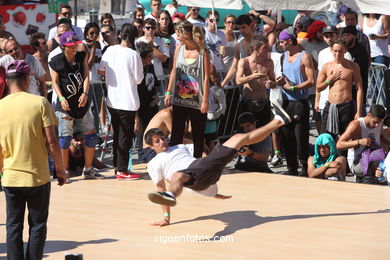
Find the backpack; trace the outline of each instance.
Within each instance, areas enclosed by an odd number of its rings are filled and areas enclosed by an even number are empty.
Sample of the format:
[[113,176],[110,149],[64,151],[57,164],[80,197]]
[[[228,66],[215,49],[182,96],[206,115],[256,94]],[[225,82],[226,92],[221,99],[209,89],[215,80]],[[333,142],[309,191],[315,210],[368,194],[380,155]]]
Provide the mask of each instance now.
[[209,100],[209,109],[207,115],[207,120],[215,120],[219,118],[223,115],[225,114],[226,108],[226,96],[222,88],[221,88],[217,86],[211,86],[209,90],[209,97],[208,102]]

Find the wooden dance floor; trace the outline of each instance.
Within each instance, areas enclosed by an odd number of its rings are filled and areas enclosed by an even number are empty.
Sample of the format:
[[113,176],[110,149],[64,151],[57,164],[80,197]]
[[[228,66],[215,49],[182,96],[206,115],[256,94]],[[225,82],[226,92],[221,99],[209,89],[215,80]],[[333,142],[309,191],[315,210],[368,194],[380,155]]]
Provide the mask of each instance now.
[[[327,181],[273,174],[230,172],[223,175],[219,184],[220,193],[234,195],[230,200],[218,200],[184,192],[178,200],[178,204],[172,211],[172,225],[163,228],[150,226],[149,223],[162,219],[161,207],[148,201],[146,194],[156,189],[147,176],[142,180],[130,182],[115,181],[112,170],[105,172],[110,178],[103,180],[84,180],[80,178],[74,178],[72,183],[59,187],[53,182],[47,241],[45,248],[45,259],[63,259],[66,252],[82,253],[85,260],[169,259],[350,259],[390,259],[390,187]],[[0,259],[6,259],[5,234],[5,198],[0,194]],[[146,172],[141,164],[137,171]],[[25,228],[25,239],[28,233],[26,221]]]

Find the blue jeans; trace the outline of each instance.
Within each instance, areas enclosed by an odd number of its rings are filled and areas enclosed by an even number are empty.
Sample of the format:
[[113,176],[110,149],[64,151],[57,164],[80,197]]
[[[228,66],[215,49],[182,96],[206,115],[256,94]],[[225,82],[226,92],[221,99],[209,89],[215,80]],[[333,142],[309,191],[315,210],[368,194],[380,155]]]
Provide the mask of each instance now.
[[[49,183],[36,187],[3,187],[5,195],[6,201],[7,221],[6,219],[7,241],[7,254],[8,260],[39,260],[43,258],[43,251],[46,239],[47,229],[46,222],[47,224],[49,205],[51,187]],[[24,257],[23,242],[22,236],[23,236],[24,213],[27,205],[28,211],[29,237],[27,246],[26,257]]]
[[388,57],[383,55],[381,56],[377,56],[373,58],[372,57],[372,62],[383,64],[388,68],[390,63],[390,57]]

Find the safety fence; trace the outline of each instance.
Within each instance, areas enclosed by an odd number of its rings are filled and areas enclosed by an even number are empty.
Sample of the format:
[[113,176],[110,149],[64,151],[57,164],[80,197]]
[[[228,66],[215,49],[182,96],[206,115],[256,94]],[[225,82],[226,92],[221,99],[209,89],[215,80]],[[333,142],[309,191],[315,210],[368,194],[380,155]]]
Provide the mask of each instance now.
[[373,104],[378,104],[382,105],[386,107],[388,106],[388,100],[390,100],[390,82],[389,80],[390,72],[385,65],[376,63],[372,63],[372,65],[369,70],[368,79],[368,88],[366,98],[367,98],[366,109]]

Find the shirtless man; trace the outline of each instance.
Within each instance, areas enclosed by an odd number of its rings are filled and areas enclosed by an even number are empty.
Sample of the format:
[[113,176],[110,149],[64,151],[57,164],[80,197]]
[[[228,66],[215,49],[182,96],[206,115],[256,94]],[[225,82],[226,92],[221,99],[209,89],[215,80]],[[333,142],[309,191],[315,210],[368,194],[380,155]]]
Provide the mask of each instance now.
[[[337,40],[330,46],[335,60],[325,64],[318,77],[317,84],[317,91],[321,91],[330,86],[329,93],[329,97],[324,109],[323,116],[322,131],[327,132],[335,136],[343,134],[351,121],[360,117],[361,117],[363,96],[363,89],[359,65],[344,58],[344,55],[346,51],[346,43],[342,40]],[[352,90],[353,82],[357,91],[357,111],[355,111],[355,107],[352,95]]]
[[246,112],[250,112],[254,114],[256,119],[258,122],[258,127],[262,126],[271,121],[271,111],[270,104],[266,90],[266,88],[271,88],[276,87],[274,71],[274,67],[272,59],[268,58],[268,54],[269,48],[268,41],[263,35],[255,35],[251,41],[252,54],[249,56],[240,60],[238,64],[238,68],[236,78],[237,83],[244,85],[242,98],[240,103],[241,113]]
[[239,16],[235,22],[238,28],[240,33],[244,38],[235,45],[234,50],[234,57],[230,68],[226,75],[224,80],[220,83],[223,88],[229,81],[233,79],[236,74],[237,70],[238,63],[240,59],[249,56],[251,52],[250,47],[254,31],[254,26],[251,19],[249,15],[245,14]]
[[[158,128],[159,129],[163,132],[165,136],[169,136],[171,132],[172,128],[172,108],[166,108],[161,110],[151,119],[144,132],[145,133],[150,129],[154,128]],[[143,144],[143,148],[148,147],[148,146],[144,139]]]

